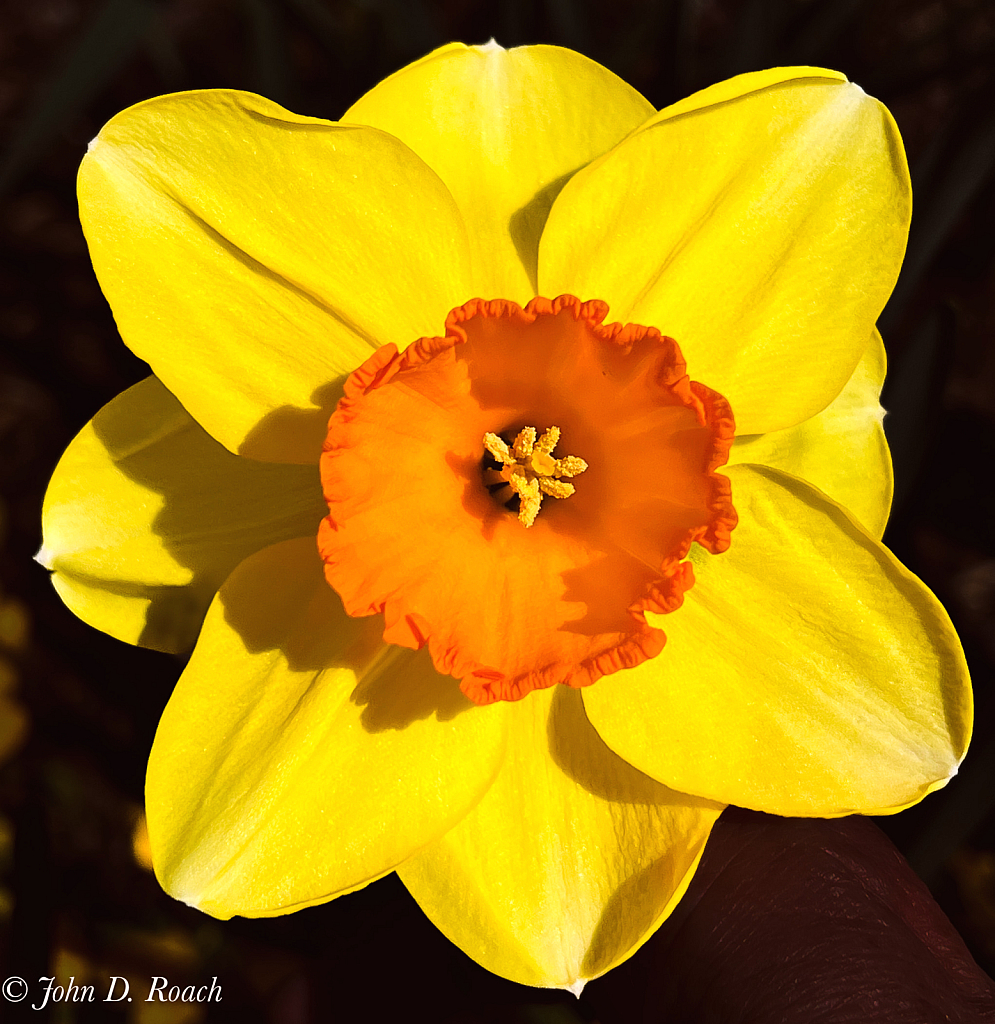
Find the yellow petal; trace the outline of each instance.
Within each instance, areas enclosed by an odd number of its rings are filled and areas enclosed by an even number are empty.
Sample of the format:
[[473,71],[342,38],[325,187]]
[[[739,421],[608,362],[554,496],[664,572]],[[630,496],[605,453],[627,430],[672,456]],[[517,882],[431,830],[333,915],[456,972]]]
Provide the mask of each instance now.
[[556,687],[532,693],[510,708],[508,752],[494,785],[460,824],[398,868],[398,874],[430,919],[460,948],[488,970],[525,985],[574,989],[630,957],[681,900],[722,806],[674,792],[646,777],[609,751],[585,717],[579,690]]
[[875,328],[870,343],[850,380],[834,401],[820,413],[796,426],[762,435],[742,435],[737,437],[730,452],[729,465],[746,463],[770,466],[801,478],[817,487],[852,513],[873,537],[881,539],[888,519],[893,493],[893,478],[891,458],[882,423],[884,415],[879,399],[886,369],[886,354],[880,335]]
[[524,304],[537,293],[536,270],[538,240],[551,204],[568,176],[600,155],[654,114],[654,108],[637,92],[606,69],[575,52],[551,46],[530,46],[506,50],[493,43],[480,47],[446,46],[391,76],[354,104],[341,120],[377,126],[402,140],[440,175],[454,197],[468,228],[474,267],[472,294],[489,298],[503,297]]
[[635,766],[675,788],[746,807],[779,814],[830,816],[892,812],[945,785],[963,758],[971,733],[972,697],[963,651],[945,611],[929,590],[841,508],[804,483],[771,469],[738,465],[728,471],[740,520],[728,553],[694,555],[696,582],[679,611],[652,619],[669,637],[659,658],[601,680],[584,692],[587,714],[606,742]]
[[476,708],[460,693],[456,680],[435,673],[427,651],[416,652],[383,644],[381,617],[347,618],[335,593],[325,582],[313,539],[276,544],[245,560],[226,581],[208,613],[201,637],[161,719],[150,758],[146,787],[149,836],[157,877],[169,893],[217,917],[274,915],[325,901],[374,880],[453,826],[490,786],[504,752],[506,705]]
[[465,232],[451,197],[436,175],[402,144],[378,130],[297,116],[256,95],[218,90],[176,94],[146,101],[115,116],[92,142],[79,172],[80,215],[96,273],[126,343],[143,358],[200,424],[233,452],[276,461],[316,462],[341,379],[384,342],[403,346],[423,335],[437,335],[449,309],[467,299]]
[[573,177],[554,203],[540,244],[539,287],[541,294],[565,292],[607,300],[613,318],[655,326],[678,341],[693,377],[729,398],[741,433],[763,433],[800,423],[827,406],[850,378],[899,272],[911,210],[908,172],[898,132],[886,108],[834,73],[802,68],[742,76],[667,109],[604,157]]
[[147,378],[107,404],[71,443],[54,472],[43,505],[43,546],[37,558],[53,572],[53,584],[71,610],[86,622],[124,641],[170,652],[187,652],[193,645],[212,596],[231,570],[249,554],[285,538],[315,535],[325,509],[316,467],[266,464],[232,455],[195,423],[179,403],[155,377]]

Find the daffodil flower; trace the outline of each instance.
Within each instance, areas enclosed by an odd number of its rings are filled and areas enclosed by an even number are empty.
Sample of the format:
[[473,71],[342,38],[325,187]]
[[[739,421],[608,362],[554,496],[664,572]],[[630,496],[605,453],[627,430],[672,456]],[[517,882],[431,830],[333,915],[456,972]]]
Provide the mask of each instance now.
[[255,95],[218,89],[160,97],[121,112],[94,139],[79,171],[79,206],[95,269],[125,341],[155,372],[100,411],[59,463],[45,501],[43,560],[67,605],[87,622],[131,643],[193,654],[162,717],[147,770],[147,815],[155,871],[169,893],[218,917],[275,915],[327,901],[395,870],[429,917],[474,960],[519,983],[578,988],[633,954],[682,898],[715,820],[727,803],[784,815],[886,814],[918,801],[952,777],[970,739],[971,695],[961,647],[941,605],[879,542],[890,509],[891,475],[879,401],[885,357],[874,325],[899,272],[911,209],[902,142],[888,111],[837,72],[797,67],[742,75],[659,111],[604,68],[567,49],[446,46],[383,81],[336,122],[295,115]]

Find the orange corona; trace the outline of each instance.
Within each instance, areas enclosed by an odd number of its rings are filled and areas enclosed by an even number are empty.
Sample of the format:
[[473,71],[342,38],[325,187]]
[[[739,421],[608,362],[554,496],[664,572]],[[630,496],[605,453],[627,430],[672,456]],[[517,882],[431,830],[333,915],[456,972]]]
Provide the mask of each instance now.
[[445,337],[422,338],[402,352],[387,344],[350,376],[329,427],[320,466],[328,512],[317,537],[327,577],[351,615],[385,614],[385,640],[408,648],[428,644],[436,669],[460,679],[463,691],[478,704],[521,698],[532,690],[560,683],[580,687],[660,653],[665,633],[649,624],[644,613],[676,610],[694,581],[688,551],[695,541],[714,554],[725,550],[737,520],[728,479],[714,471],[725,463],[734,432],[733,414],[723,396],[689,379],[678,344],[652,327],[603,323],[608,305],[565,295],[555,299],[535,298],[524,308],[507,300],[472,300],[448,314]]

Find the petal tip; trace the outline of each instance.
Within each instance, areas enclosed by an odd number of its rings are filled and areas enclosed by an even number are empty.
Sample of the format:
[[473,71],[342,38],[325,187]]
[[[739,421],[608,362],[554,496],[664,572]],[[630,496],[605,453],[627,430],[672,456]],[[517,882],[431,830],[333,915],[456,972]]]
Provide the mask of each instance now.
[[496,39],[492,36],[487,43],[480,45],[477,49],[482,52],[486,53],[501,52],[505,51],[504,47],[497,43]]
[[569,985],[563,986],[564,990],[569,991],[579,1000],[583,990],[587,983],[587,979],[578,979],[578,980]]

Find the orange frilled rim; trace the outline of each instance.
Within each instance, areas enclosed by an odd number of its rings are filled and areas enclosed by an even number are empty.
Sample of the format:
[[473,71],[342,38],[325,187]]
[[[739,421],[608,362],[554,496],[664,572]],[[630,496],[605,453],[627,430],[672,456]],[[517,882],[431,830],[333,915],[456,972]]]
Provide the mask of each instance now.
[[[561,682],[576,688],[660,654],[666,635],[646,622],[645,611],[672,612],[695,581],[687,555],[693,541],[715,554],[727,549],[736,520],[729,480],[714,471],[725,463],[734,434],[733,415],[724,397],[689,378],[678,344],[653,327],[603,323],[608,305],[564,295],[552,300],[536,297],[524,309],[512,301],[474,299],[448,314],[445,337],[422,338],[402,352],[387,344],[350,376],[330,423],[320,466],[328,513],[317,536],[326,576],[351,615],[385,614],[384,640],[413,649],[428,644],[436,668],[461,680],[461,690],[477,704],[519,699],[531,691]],[[569,499],[547,498],[531,529],[498,502],[485,485],[485,432],[511,437],[524,426],[561,428],[558,455],[577,455],[589,464]]]

